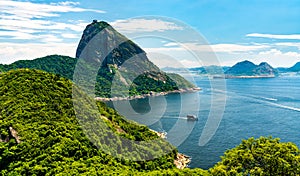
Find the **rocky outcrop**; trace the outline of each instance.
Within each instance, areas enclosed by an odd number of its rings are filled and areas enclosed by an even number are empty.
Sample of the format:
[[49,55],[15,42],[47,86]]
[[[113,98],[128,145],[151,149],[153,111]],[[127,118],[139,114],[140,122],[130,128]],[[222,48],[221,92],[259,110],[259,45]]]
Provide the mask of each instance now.
[[191,88],[175,90],[171,91],[163,92],[151,92],[148,94],[138,95],[126,97],[114,97],[110,98],[96,97],[95,100],[100,101],[105,101],[103,102],[110,101],[115,101],[128,100],[139,99],[148,97],[163,96],[168,94],[177,93],[183,93],[196,92],[201,90],[201,88],[195,87],[196,88]]
[[157,72],[161,70],[149,60],[144,50],[136,44],[117,31],[111,26],[107,23],[103,21],[98,21],[94,20],[91,24],[87,25],[84,31],[76,51],[76,58],[82,58],[91,63],[101,63],[101,67],[105,67],[114,66],[118,69],[123,69],[129,71],[135,71],[141,73],[145,71],[155,71]]
[[19,135],[18,137],[18,132],[14,129],[11,127],[9,127],[8,130],[10,134],[8,135],[10,136],[8,136],[4,139],[3,140],[1,134],[0,137],[0,142],[10,142],[8,141],[12,138],[9,137],[13,137],[15,139],[18,144],[22,142],[20,139]]
[[[80,64],[77,75],[75,78],[77,85],[80,83],[81,87],[91,88],[91,90],[86,90],[91,94],[95,92],[93,87],[95,87],[97,97],[110,97],[114,96],[119,97],[126,96],[127,89],[133,95],[143,94],[150,91],[162,91],[177,90],[182,88],[179,83],[184,83],[186,89],[187,88],[196,87],[177,74],[176,79],[171,79],[169,75],[162,71],[154,64],[149,59],[146,53],[143,49],[123,35],[121,34],[106,22],[94,20],[91,24],[87,25],[84,31],[76,51],[76,58],[79,58]],[[97,71],[96,85],[90,85],[95,79],[94,75]],[[115,90],[118,90],[115,93],[110,90],[113,85]],[[120,98],[113,98],[114,100]]]
[[159,132],[151,129],[149,130],[153,132],[157,134],[156,135],[163,139],[166,139],[167,137],[167,132]]
[[18,132],[14,129],[11,127],[9,127],[9,131],[10,131],[12,138],[13,136],[18,144],[21,143],[20,137],[18,136]]
[[175,158],[174,163],[178,169],[182,169],[186,168],[191,161],[190,157],[186,155],[179,153],[177,153],[176,160]]

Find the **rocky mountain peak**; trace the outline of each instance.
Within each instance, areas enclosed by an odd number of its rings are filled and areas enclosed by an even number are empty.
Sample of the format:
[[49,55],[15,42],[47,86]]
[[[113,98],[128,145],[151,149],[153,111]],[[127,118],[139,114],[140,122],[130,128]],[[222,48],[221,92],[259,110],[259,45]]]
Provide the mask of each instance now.
[[253,63],[247,60],[244,61],[240,62],[239,62],[233,66],[225,72],[226,75],[239,76],[273,76],[277,75],[277,70],[275,69],[270,65],[266,62],[263,62],[258,65],[256,65]]
[[[122,65],[126,61],[134,57],[138,57],[138,61],[150,62],[147,57],[145,52],[137,45],[133,42],[117,31],[111,26],[107,22],[94,20],[91,24],[87,25],[83,33],[76,52],[76,58],[84,58],[90,61],[102,62],[102,66],[106,67],[109,65],[115,65],[118,67]],[[155,66],[155,72],[159,69]],[[154,66],[155,65],[151,63],[150,65]]]

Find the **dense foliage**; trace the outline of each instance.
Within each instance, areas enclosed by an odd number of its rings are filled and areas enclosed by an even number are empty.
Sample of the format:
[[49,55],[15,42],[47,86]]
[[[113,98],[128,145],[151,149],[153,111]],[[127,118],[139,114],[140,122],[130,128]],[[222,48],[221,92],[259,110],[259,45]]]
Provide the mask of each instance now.
[[[176,153],[175,149],[170,153],[154,160],[133,162],[128,160],[116,158],[100,150],[88,139],[78,123],[74,113],[72,98],[72,83],[58,75],[46,73],[38,70],[21,69],[0,74],[0,132],[1,136],[0,149],[0,171],[2,175],[53,175],[57,174],[64,175],[98,175],[96,174],[107,175],[113,174],[122,175],[146,175],[173,174],[177,173],[180,175],[206,173],[198,168],[198,171],[186,169],[182,171],[176,169],[173,163]],[[103,119],[115,134],[133,140],[149,140],[158,138],[155,133],[151,132],[148,128],[126,120],[115,111],[105,106],[105,104],[98,102],[98,107],[101,115],[98,119]],[[9,128],[16,130],[22,143],[17,143]],[[115,145],[120,145],[120,147],[126,147],[117,141]],[[165,142],[161,142],[162,145],[170,146]],[[140,157],[141,153],[136,153],[136,157]],[[105,145],[104,141],[101,145]]]
[[235,148],[227,151],[220,162],[214,167],[210,170],[212,175],[277,175],[300,175],[300,151],[296,145],[290,142],[286,143],[280,142],[278,138],[266,137],[261,137],[258,139],[251,138],[247,140],[243,140],[241,144]]
[[[111,175],[115,174],[120,175],[249,175],[300,175],[300,152],[296,145],[289,143],[283,143],[277,139],[262,137],[258,139],[251,138],[243,141],[239,146],[226,152],[221,161],[208,171],[197,169],[186,169],[180,170],[176,169],[173,163],[177,152],[176,148],[169,154],[153,160],[133,162],[129,160],[117,158],[102,151],[89,140],[79,124],[74,112],[72,100],[72,83],[58,75],[46,73],[38,70],[21,69],[0,74],[0,170],[2,175],[79,175]],[[145,141],[159,138],[146,127],[127,120],[112,109],[107,107],[104,103],[98,102],[97,106],[101,116],[98,118],[104,121],[114,134],[128,139]],[[17,131],[21,141],[19,144],[10,130],[12,128]],[[106,137],[104,141],[100,142],[103,147],[111,139]],[[127,148],[119,141],[113,141],[122,148]],[[170,147],[165,141],[160,144]],[[141,153],[134,153],[138,158]],[[108,134],[105,130],[100,134]]]
[[73,76],[73,71],[77,62],[77,59],[72,57],[57,55],[50,55],[52,56],[48,56],[31,60],[20,60],[8,65],[1,65],[0,63],[0,72],[2,67],[2,71],[7,71],[15,69],[23,68],[27,68],[43,70],[47,72],[54,73],[62,76],[68,79],[72,80]]
[[[113,80],[116,84],[114,87],[114,96],[120,96],[137,95],[147,93],[150,91],[160,92],[163,91],[178,90],[178,88],[190,88],[195,86],[189,82],[179,75],[175,74],[167,74],[161,71],[144,74],[139,76],[135,74],[131,71],[119,69],[113,65],[109,65],[101,68],[96,75],[95,92],[96,96],[101,97],[112,97],[111,89]],[[68,79],[72,80],[74,72],[78,59],[65,56],[56,55],[48,56],[31,60],[23,60],[7,65],[0,65],[0,72],[3,72],[15,69],[26,68],[37,69],[56,74]],[[132,85],[126,87],[127,82],[130,83],[130,80],[134,80]],[[88,77],[82,81],[87,81],[94,78]],[[85,66],[89,64],[84,63]]]

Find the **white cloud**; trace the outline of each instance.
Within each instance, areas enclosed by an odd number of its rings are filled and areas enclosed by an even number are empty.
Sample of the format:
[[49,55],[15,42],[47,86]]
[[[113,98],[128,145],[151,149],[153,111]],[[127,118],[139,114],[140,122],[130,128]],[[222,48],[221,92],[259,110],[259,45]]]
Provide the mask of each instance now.
[[2,14],[0,18],[0,29],[3,29],[0,32],[0,39],[18,40],[15,42],[19,42],[19,40],[26,40],[31,43],[35,41],[32,40],[39,40],[39,42],[61,42],[65,39],[73,39],[78,37],[88,23],[81,21],[77,21],[75,20],[66,22],[56,22],[48,18],[54,17],[58,17],[62,15],[62,13],[73,12],[86,12],[105,13],[105,11],[76,7],[80,3],[78,2],[66,1],[55,3],[48,4],[25,1],[1,0],[0,3],[0,10]]
[[4,38],[3,37],[12,39],[25,40],[36,40],[36,39],[40,41],[41,42],[61,42],[63,39],[51,34],[44,34],[36,35],[24,32],[12,31],[0,31],[0,38]]
[[209,45],[212,47],[213,51],[218,52],[226,52],[230,53],[235,52],[245,52],[261,50],[263,49],[270,48],[270,46],[266,45],[248,45],[232,44],[216,44],[212,45]]
[[[55,43],[40,44],[32,43],[26,43],[21,44],[15,43],[0,43],[0,63],[7,64],[9,64],[15,61],[20,60],[29,60],[41,57],[48,55],[56,54],[65,55],[73,57],[75,56],[76,48],[77,44],[75,43],[66,44],[64,43],[59,43],[55,42]],[[51,40],[51,38],[49,39],[47,40]]]
[[72,24],[57,22],[41,20],[32,20],[28,19],[24,20],[13,20],[1,19],[0,22],[0,26],[2,29],[13,30],[17,30],[22,32],[25,31],[32,30],[29,32],[36,32],[44,30],[48,31],[48,32],[52,30],[61,30],[70,29],[74,31],[82,31],[86,25],[88,23],[78,23]]
[[186,68],[200,66],[202,65],[202,62],[199,60],[195,59],[194,60],[192,55],[189,55],[189,53],[185,53],[184,56],[190,59],[182,59],[180,55],[178,58],[178,55],[171,55],[175,53],[165,53],[149,52],[147,55],[150,60],[156,65],[161,68],[167,67],[182,68]]
[[[198,62],[193,61],[191,53],[196,52],[200,56],[199,60],[205,65],[218,65],[218,60],[224,65],[230,66],[235,64],[237,62],[244,60],[249,60],[255,62],[257,65],[261,62],[267,62],[276,67],[290,66],[299,61],[300,61],[300,50],[299,52],[291,50],[292,49],[288,47],[300,47],[299,43],[286,43],[252,44],[223,44],[201,45],[193,43],[186,43],[176,47],[171,47],[149,48],[144,48],[146,52],[151,52],[162,53],[167,54],[175,58],[180,61],[183,65],[192,66],[199,66]],[[280,50],[280,46],[285,46],[284,51]],[[214,54],[216,54],[218,59],[210,59],[215,58]],[[164,66],[168,66],[167,63],[163,62]],[[158,63],[161,60],[156,59]],[[170,61],[169,65],[173,63]],[[190,50],[191,52],[187,51]]]
[[184,48],[180,47],[160,47],[156,48],[142,48],[147,52],[157,52],[155,53],[165,52],[180,51],[184,51]]
[[256,33],[253,33],[245,35],[248,37],[258,37],[263,38],[278,39],[289,39],[300,40],[300,34],[290,34],[286,35],[270,34],[264,34]]
[[162,32],[170,30],[180,30],[184,29],[180,26],[179,26],[172,22],[165,21],[158,19],[130,19],[128,20],[118,20],[110,23],[114,28],[122,33],[126,33],[143,32],[152,32],[156,31],[158,32]]
[[[222,52],[226,53],[241,52],[258,51],[264,49],[270,48],[272,46],[266,45],[250,45],[230,44],[220,44],[202,45],[194,43],[181,43],[180,47],[177,43],[168,43],[163,46],[174,46],[174,47],[170,47],[150,48],[144,48],[148,51],[152,52],[171,51],[180,51],[187,50],[205,52]],[[175,47],[176,45],[179,47]]]
[[269,55],[267,54],[279,55],[283,53],[279,50],[275,49],[271,49],[271,50],[264,51],[257,53],[260,55]]
[[164,46],[168,47],[179,46],[178,43],[172,42],[170,42],[163,45]]
[[258,64],[262,62],[268,62],[271,66],[276,67],[289,67],[300,61],[300,53],[288,51],[286,52],[281,51],[280,49],[275,47],[261,51],[249,53],[245,52],[246,53],[217,53],[217,55],[223,66],[224,65],[231,66],[235,64],[237,62],[245,60],[249,60],[255,63],[256,64]]
[[204,64],[199,61],[194,60],[182,59],[184,60],[180,60],[180,63],[186,68],[198,67],[203,66],[203,65]]
[[285,42],[281,43],[275,43],[276,46],[280,46],[293,47],[297,47],[299,51],[300,49],[300,42]]
[[277,49],[272,49],[270,50],[257,53],[260,55],[268,55],[279,56],[283,58],[284,60],[284,57],[298,57],[300,60],[300,53],[294,52],[288,51],[290,52],[283,52]]
[[[71,5],[78,5],[81,3],[77,2],[70,1],[66,1],[64,2],[60,2],[57,4],[66,6]],[[54,4],[55,6],[55,3]]]
[[106,12],[101,10],[87,9],[76,7],[73,5],[78,5],[78,3],[69,1],[56,3],[48,4],[35,3],[26,1],[18,1],[6,0],[2,0],[0,4],[0,8],[2,13],[7,14],[14,17],[20,17],[29,19],[33,18],[37,18],[50,17],[59,16],[58,12],[59,13],[74,12],[85,12],[87,11],[99,13],[104,13]]
[[41,40],[41,41],[46,43],[57,42],[61,42],[64,40],[61,38],[59,38],[55,35],[47,34],[45,35],[38,35],[38,37],[37,38]]
[[0,31],[0,38],[7,37],[9,37],[15,39],[31,39],[35,36],[29,33],[27,33],[16,31]]
[[65,38],[75,39],[79,39],[81,37],[79,35],[75,34],[68,33],[64,33],[60,35]]

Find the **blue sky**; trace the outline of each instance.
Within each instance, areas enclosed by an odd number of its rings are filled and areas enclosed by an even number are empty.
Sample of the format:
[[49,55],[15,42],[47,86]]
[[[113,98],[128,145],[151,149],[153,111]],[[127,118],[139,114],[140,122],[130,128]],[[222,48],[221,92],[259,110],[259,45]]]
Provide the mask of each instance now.
[[[240,1],[234,0],[230,1],[220,0],[192,0],[188,1],[178,0],[153,0],[149,1],[143,0],[138,1],[134,0],[121,1],[117,0],[71,1],[50,0],[44,1],[37,0],[27,1],[0,0],[0,63],[8,64],[17,60],[32,59],[51,54],[58,54],[74,56],[77,45],[85,26],[94,19],[107,21],[119,31],[130,38],[134,34],[141,32],[156,34],[162,33],[169,34],[176,32],[176,37],[186,36],[187,31],[181,26],[182,22],[202,35],[213,51],[222,65],[231,65],[242,60],[249,60],[258,63],[266,61],[275,66],[291,66],[300,60],[300,1],[296,0],[283,1],[275,0],[271,1],[263,0]],[[191,53],[181,48],[182,44],[192,50],[199,50],[199,42],[178,39],[168,40],[156,38],[132,38],[148,53],[154,52],[162,55],[149,55],[150,59],[160,67],[171,66],[184,66],[188,67],[201,66],[201,62],[196,62]],[[175,58],[178,64],[172,64],[171,58]],[[156,20],[143,16],[155,16]],[[207,62],[203,65],[215,64]]]

